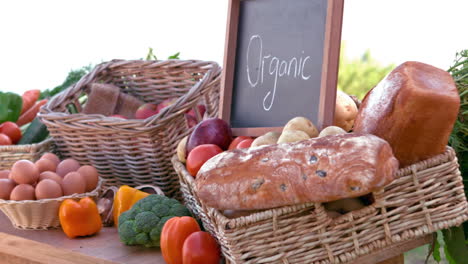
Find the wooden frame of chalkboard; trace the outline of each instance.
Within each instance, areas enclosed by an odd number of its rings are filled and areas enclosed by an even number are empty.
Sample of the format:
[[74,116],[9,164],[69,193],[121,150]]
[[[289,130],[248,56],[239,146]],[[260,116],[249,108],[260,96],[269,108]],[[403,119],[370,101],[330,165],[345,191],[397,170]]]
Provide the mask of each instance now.
[[[301,97],[313,97],[318,104],[310,108],[310,112],[316,112],[310,118],[319,129],[333,124],[335,105],[341,34],[344,0],[318,0],[326,3],[322,13],[324,28],[317,28],[323,35],[323,48],[313,52],[321,51],[322,60],[317,68],[322,71],[317,73],[311,72],[318,75],[315,91],[309,92],[312,93]],[[270,131],[280,131],[289,118],[281,121],[273,121],[267,124],[257,125],[255,118],[248,124],[239,125],[244,121],[239,121],[237,117],[233,118],[236,110],[236,79],[236,65],[239,61],[238,52],[239,46],[238,42],[241,38],[239,31],[242,20],[242,6],[254,2],[272,5],[279,1],[287,1],[294,6],[296,0],[229,0],[223,72],[221,87],[221,95],[219,117],[230,124],[234,135],[259,136]],[[283,105],[277,113],[282,115],[284,109],[291,111],[290,118],[297,116],[307,116],[306,114],[295,110],[294,107],[298,107],[299,102],[291,102],[290,106]],[[244,106],[237,106],[242,112],[241,116],[252,119],[255,114]],[[274,118],[277,114],[269,112],[270,116],[265,118],[258,117],[257,120],[265,121],[265,119]],[[262,102],[265,110],[272,105],[265,106],[265,100],[272,93],[268,93]],[[297,70],[298,57],[295,62],[294,75]],[[291,70],[291,65],[294,59],[291,59],[288,72],[288,77]],[[304,32],[311,32],[306,24]],[[302,65],[303,71],[306,57]],[[273,90],[273,95],[269,98],[274,98],[275,94]],[[310,107],[302,103],[302,107]],[[273,69],[270,61],[270,71]],[[299,62],[299,71],[301,68],[301,62]],[[306,4],[314,1],[308,2],[301,1]],[[277,13],[283,11],[278,9]],[[279,70],[281,75],[281,65]],[[300,24],[302,20],[298,20]],[[249,70],[247,65],[247,73]]]

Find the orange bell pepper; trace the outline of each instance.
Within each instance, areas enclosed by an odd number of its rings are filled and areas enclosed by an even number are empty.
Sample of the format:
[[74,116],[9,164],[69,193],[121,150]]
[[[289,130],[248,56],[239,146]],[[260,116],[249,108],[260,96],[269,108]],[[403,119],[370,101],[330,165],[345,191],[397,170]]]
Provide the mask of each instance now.
[[62,202],[59,208],[59,217],[60,223],[65,234],[70,238],[74,238],[80,236],[85,236],[94,234],[100,231],[102,224],[100,215],[97,207],[95,202],[89,197],[85,197],[78,202],[72,199],[67,199]]
[[169,264],[183,264],[183,246],[186,239],[190,235],[195,232],[200,231],[200,228],[196,220],[192,217],[186,216],[181,217],[174,217],[169,219],[164,225],[161,233],[160,242],[161,252],[166,263]]
[[118,225],[118,219],[120,215],[124,212],[128,210],[138,201],[150,195],[150,194],[125,185],[122,185],[118,190],[114,197],[113,212],[114,222],[117,227]]

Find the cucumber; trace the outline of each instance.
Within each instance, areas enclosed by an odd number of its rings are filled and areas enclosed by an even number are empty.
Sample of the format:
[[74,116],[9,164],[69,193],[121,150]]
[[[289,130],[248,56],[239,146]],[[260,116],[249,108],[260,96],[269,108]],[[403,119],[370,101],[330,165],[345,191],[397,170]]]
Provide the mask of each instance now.
[[36,117],[30,124],[22,136],[22,137],[18,143],[18,145],[29,144],[38,143],[42,141],[48,137],[49,133],[46,126],[40,121],[38,117]]

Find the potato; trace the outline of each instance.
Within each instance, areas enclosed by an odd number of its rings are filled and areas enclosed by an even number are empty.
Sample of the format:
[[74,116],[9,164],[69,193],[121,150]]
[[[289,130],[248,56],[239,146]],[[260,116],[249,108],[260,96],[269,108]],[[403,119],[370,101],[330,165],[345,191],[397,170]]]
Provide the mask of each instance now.
[[279,144],[284,143],[295,142],[303,140],[306,140],[310,138],[306,132],[298,130],[287,130],[283,131],[279,138],[277,142]]
[[338,90],[337,95],[335,108],[334,125],[340,127],[346,131],[350,131],[353,127],[355,118],[356,118],[358,111],[356,104],[350,96],[343,92]]
[[186,147],[188,136],[186,136],[180,141],[177,147],[177,155],[179,159],[182,163],[185,163],[186,161]]
[[267,132],[267,133],[255,139],[252,143],[251,147],[255,147],[263,145],[269,145],[276,144],[280,136],[280,133],[278,132]]
[[343,199],[330,202],[324,204],[325,208],[329,211],[333,211],[342,213],[346,213],[364,208],[365,206],[361,201],[360,199],[356,198],[347,198]]
[[223,213],[223,215],[230,219],[237,218],[250,215],[259,211],[261,210],[225,210],[221,213]]
[[341,128],[336,126],[328,126],[322,130],[318,136],[319,138],[321,137],[330,136],[328,135],[333,135],[346,134],[347,132]]
[[304,117],[295,117],[287,122],[283,129],[283,131],[288,130],[297,130],[305,132],[309,137],[310,138],[315,137],[319,134],[317,129],[313,123],[308,119]]
[[330,218],[334,219],[339,217],[343,214],[338,213],[340,212],[332,211],[325,211],[329,218]]

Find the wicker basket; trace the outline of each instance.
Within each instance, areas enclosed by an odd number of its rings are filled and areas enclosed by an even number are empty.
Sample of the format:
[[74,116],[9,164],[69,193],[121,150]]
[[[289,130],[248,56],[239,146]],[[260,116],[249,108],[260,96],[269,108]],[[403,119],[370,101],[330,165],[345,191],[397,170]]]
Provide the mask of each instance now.
[[56,228],[60,226],[58,211],[61,203],[66,199],[70,198],[78,201],[80,198],[87,197],[96,198],[98,195],[102,185],[103,180],[99,180],[98,185],[95,190],[86,193],[69,195],[53,199],[29,200],[24,201],[0,200],[0,210],[8,217],[15,228],[22,229],[47,229]]
[[15,162],[22,159],[31,160],[36,160],[46,152],[53,151],[52,139],[48,139],[36,144],[20,145],[0,146],[0,170],[10,169]]
[[[93,165],[109,185],[128,185],[133,186],[151,184],[160,187],[167,196],[177,197],[179,193],[178,179],[170,161],[175,152],[178,142],[191,131],[184,116],[185,112],[201,103],[206,106],[206,116],[217,116],[218,109],[221,68],[214,62],[175,60],[159,61],[134,61],[114,60],[99,65],[73,86],[52,98],[41,110],[39,115],[51,134],[60,153],[66,157],[71,157],[83,164]],[[146,102],[158,103],[168,98],[179,97],[174,104],[165,108],[158,114],[143,120],[132,119],[126,120],[98,115],[88,115],[80,113],[82,108],[79,97],[89,92],[89,84],[95,82],[110,83],[120,87],[121,91],[132,95]],[[78,114],[69,114],[67,108],[72,103],[78,110]]]
[[227,262],[232,263],[345,263],[388,246],[421,237],[441,229],[459,225],[468,219],[468,206],[464,192],[462,180],[454,150],[448,147],[445,153],[399,170],[396,179],[382,190],[373,194],[375,202],[365,208],[351,212],[334,219],[329,217],[321,203],[312,203],[271,209],[232,219],[227,218],[216,209],[205,206],[197,197],[194,179],[187,172],[184,165],[174,156],[172,161],[181,181],[181,188],[186,204],[193,213],[201,218],[206,229],[218,239]]

